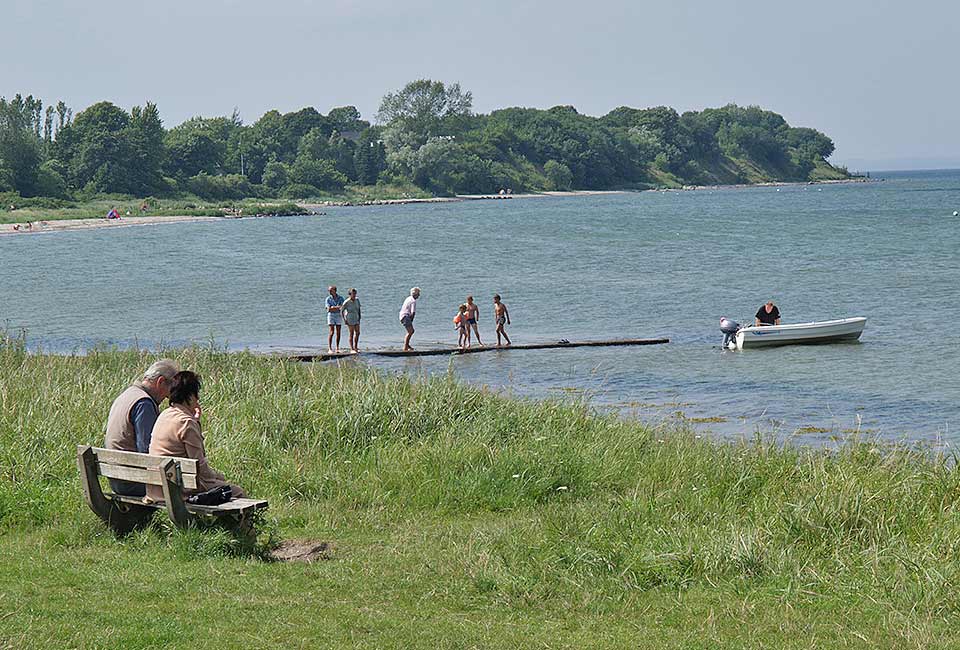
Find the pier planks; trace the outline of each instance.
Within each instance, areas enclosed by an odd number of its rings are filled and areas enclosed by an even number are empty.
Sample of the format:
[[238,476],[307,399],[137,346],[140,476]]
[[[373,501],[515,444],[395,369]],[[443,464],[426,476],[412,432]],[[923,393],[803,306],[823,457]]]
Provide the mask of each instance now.
[[669,342],[669,338],[645,338],[643,339],[619,339],[607,340],[516,344],[500,347],[492,346],[472,347],[464,350],[454,347],[417,349],[410,351],[391,349],[372,350],[362,352],[358,355],[347,353],[332,354],[324,352],[293,354],[284,355],[287,359],[307,362],[314,361],[321,361],[358,356],[411,357],[468,354],[496,351],[527,350],[559,349],[587,347],[639,346],[665,344]]

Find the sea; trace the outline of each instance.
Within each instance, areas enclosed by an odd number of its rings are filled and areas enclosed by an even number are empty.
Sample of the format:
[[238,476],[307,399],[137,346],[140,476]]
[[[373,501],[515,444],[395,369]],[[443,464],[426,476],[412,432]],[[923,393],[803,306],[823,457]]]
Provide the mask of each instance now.
[[[413,285],[423,289],[417,309],[415,348],[456,344],[452,317],[469,293],[481,307],[479,327],[484,343],[495,342],[491,297],[499,292],[512,317],[508,332],[515,343],[668,337],[669,345],[497,351],[482,354],[409,358],[360,357],[326,364],[362,363],[388,373],[417,376],[453,374],[461,380],[520,398],[564,400],[658,425],[688,427],[703,436],[781,439],[822,446],[853,437],[948,446],[960,438],[960,219],[960,171],[872,172],[870,182],[725,188],[356,207],[325,207],[322,214],[0,236],[0,328],[25,333],[31,350],[72,354],[103,346],[159,348],[193,343],[266,352],[327,348],[324,302],[328,285],[357,289],[363,310],[361,348],[399,347],[404,331],[397,320],[399,307]],[[858,343],[732,351],[721,349],[720,316],[749,323],[759,306],[772,298],[786,323],[866,316],[867,328]]]

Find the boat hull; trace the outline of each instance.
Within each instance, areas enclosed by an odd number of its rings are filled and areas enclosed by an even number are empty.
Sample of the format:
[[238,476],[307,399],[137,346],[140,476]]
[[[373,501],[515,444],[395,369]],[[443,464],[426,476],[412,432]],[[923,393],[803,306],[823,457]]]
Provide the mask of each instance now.
[[749,327],[741,328],[736,335],[736,348],[743,349],[803,344],[823,344],[858,341],[865,327],[866,318],[859,317],[828,321],[771,326]]

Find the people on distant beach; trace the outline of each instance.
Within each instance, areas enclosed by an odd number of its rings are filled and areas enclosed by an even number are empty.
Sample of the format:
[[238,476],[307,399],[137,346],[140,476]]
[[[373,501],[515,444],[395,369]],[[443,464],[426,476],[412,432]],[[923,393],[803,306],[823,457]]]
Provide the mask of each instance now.
[[510,319],[509,312],[506,305],[502,302],[500,294],[495,294],[493,297],[495,322],[496,322],[497,347],[502,347],[502,342],[501,337],[506,340],[506,345],[511,345],[511,341],[504,328],[506,324],[510,324]]
[[401,324],[406,330],[403,348],[404,351],[412,351],[413,349],[410,344],[411,339],[415,331],[413,326],[413,322],[416,314],[416,304],[421,292],[419,286],[411,288],[409,296],[405,299],[399,313],[399,319]]
[[780,325],[780,311],[771,299],[759,308],[755,316],[755,326],[763,326]]
[[472,328],[473,332],[476,336],[479,346],[483,345],[478,329],[479,313],[479,308],[471,294],[466,297],[467,319],[468,328]]
[[[210,466],[205,451],[205,442],[200,421],[201,413],[199,393],[202,386],[200,376],[190,371],[182,371],[175,374],[171,383],[169,395],[170,406],[157,418],[149,450],[151,455],[197,459],[197,489],[184,491],[184,496],[198,492],[204,492],[222,486],[230,486],[231,498],[244,498],[245,492],[239,486],[229,483],[224,475]],[[161,486],[150,485],[146,495],[157,502],[164,499]]]
[[465,303],[458,306],[458,312],[453,320],[455,328],[458,332],[458,347],[462,350],[470,347],[470,329],[468,325],[467,306]]
[[147,201],[143,201],[140,206],[140,213],[141,215],[145,215],[148,209],[148,205]]
[[108,212],[105,218],[109,220],[114,219],[121,219],[119,212],[116,207],[112,207]]
[[[325,300],[329,330],[328,341],[328,353],[340,352],[341,329],[343,324],[343,319],[341,309],[345,299],[337,293],[337,286],[331,285],[328,289],[329,294]],[[334,349],[334,335],[336,339],[336,346]]]
[[[148,453],[155,424],[159,415],[159,406],[163,400],[168,398],[173,380],[179,370],[178,364],[170,359],[160,359],[152,364],[143,374],[139,381],[125,389],[112,403],[107,420],[104,447],[113,450],[144,453]],[[131,496],[143,496],[145,492],[144,485],[110,478],[111,487],[116,494]]]
[[354,353],[359,353],[359,348],[358,346],[360,334],[361,308],[361,304],[357,296],[357,289],[351,288],[347,292],[348,297],[343,303],[341,307],[341,314],[348,328],[348,334],[350,351]]

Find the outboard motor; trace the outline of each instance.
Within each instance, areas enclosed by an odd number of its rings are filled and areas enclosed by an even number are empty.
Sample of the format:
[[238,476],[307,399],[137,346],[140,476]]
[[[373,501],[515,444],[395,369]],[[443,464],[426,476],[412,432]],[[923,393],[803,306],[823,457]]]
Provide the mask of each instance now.
[[735,338],[737,333],[741,326],[738,322],[729,319],[725,317],[720,317],[720,327],[721,331],[724,335],[722,346],[725,349],[732,346],[735,347]]

